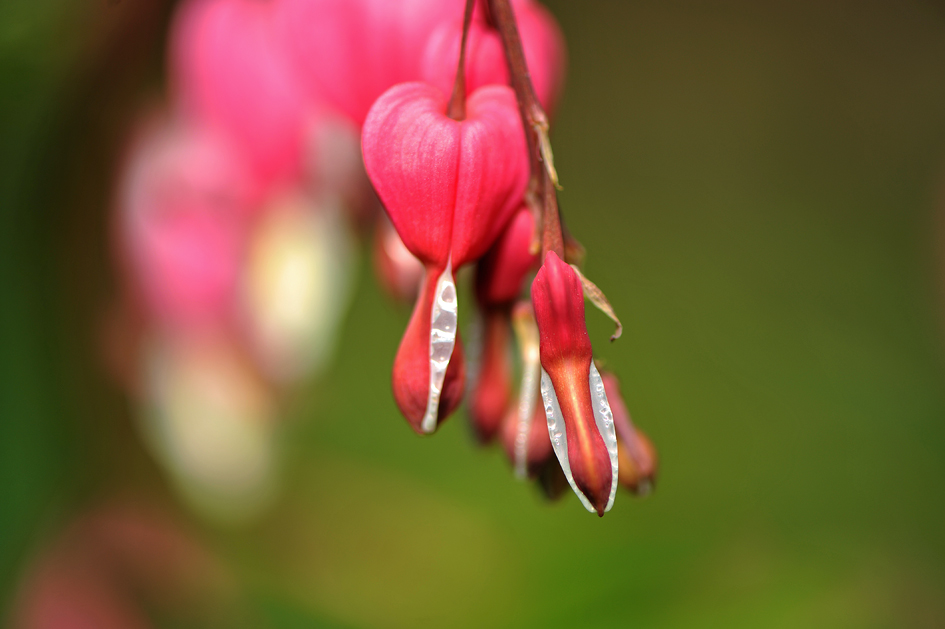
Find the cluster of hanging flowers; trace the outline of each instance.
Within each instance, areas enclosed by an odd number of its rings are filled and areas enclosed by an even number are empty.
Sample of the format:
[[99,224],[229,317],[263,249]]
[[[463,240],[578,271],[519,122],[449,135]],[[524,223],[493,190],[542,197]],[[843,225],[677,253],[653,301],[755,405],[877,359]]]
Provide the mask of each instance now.
[[[546,112],[553,112],[563,85],[565,58],[563,39],[554,18],[535,0],[184,0],[174,18],[169,48],[170,102],[146,113],[130,145],[116,195],[116,242],[124,278],[126,310],[138,314],[129,385],[140,395],[141,425],[148,444],[188,497],[217,511],[264,503],[276,476],[272,439],[280,394],[326,364],[346,308],[358,236],[371,242],[378,279],[394,298],[416,303],[392,366],[394,402],[417,434],[431,434],[467,397],[468,414],[479,442],[501,441],[518,476],[538,479],[549,495],[559,495],[566,479],[587,509],[602,514],[611,508],[618,483],[645,494],[656,477],[656,455],[651,443],[631,422],[614,377],[595,366],[585,323],[585,296],[612,316],[606,297],[574,267],[584,251],[561,227]],[[456,272],[473,264],[478,318],[477,364],[467,371],[459,329]]]

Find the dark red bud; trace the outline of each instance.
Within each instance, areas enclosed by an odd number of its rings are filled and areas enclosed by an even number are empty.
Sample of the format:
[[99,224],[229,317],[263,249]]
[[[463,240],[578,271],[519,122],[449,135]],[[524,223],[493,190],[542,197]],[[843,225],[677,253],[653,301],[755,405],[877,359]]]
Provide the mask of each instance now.
[[[395,360],[392,375],[392,387],[395,400],[402,413],[418,434],[426,434],[433,431],[423,429],[422,425],[428,406],[430,390],[431,314],[436,296],[436,287],[443,269],[427,268],[426,277],[410,321],[401,342]],[[447,367],[438,405],[437,423],[441,422],[458,407],[462,399],[465,380],[465,365],[461,342],[457,334],[454,348]]]
[[637,428],[634,433],[634,438],[629,442],[618,439],[618,453],[619,465],[618,480],[621,485],[633,493],[640,496],[648,495],[655,488],[658,471],[658,458],[656,450],[650,439]]
[[483,338],[480,368],[469,404],[469,411],[473,426],[480,442],[484,444],[492,441],[499,429],[511,399],[511,387],[512,369],[510,353],[511,328],[508,308],[488,308],[483,314]]
[[601,376],[613,415],[618,444],[619,474],[619,483],[633,493],[639,495],[647,495],[655,486],[658,469],[658,458],[656,450],[650,439],[634,425],[621,394],[618,380],[614,374],[604,372]]
[[[564,423],[567,443],[567,456],[562,460],[563,452],[556,452],[566,473],[569,467],[575,485],[601,517],[609,506],[612,493],[614,466],[594,414],[594,402],[590,386],[592,352],[585,321],[583,287],[577,273],[553,252],[548,252],[532,286],[532,300],[539,332],[541,364],[548,377]],[[547,391],[543,383],[543,398]],[[546,409],[550,406],[546,398]]]

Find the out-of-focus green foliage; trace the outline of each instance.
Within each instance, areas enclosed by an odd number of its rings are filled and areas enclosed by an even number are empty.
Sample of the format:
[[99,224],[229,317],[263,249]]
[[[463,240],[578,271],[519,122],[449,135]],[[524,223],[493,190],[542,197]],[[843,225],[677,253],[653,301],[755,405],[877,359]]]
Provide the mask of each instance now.
[[[945,212],[945,9],[920,0],[846,1],[577,2],[549,1],[569,40],[570,67],[565,98],[555,121],[555,150],[567,223],[589,251],[585,273],[606,291],[626,326],[623,339],[609,346],[610,322],[590,313],[591,338],[607,365],[621,376],[631,413],[660,449],[662,472],[656,494],[641,502],[624,494],[604,519],[589,516],[571,495],[551,506],[513,478],[500,452],[476,450],[459,414],[433,438],[419,439],[398,416],[389,391],[389,369],[407,314],[386,303],[365,267],[333,371],[292,403],[286,492],[268,516],[249,528],[203,529],[204,536],[238,575],[247,610],[272,627],[560,626],[565,627],[939,627],[945,625],[945,310],[941,306]],[[0,599],[7,608],[26,561],[73,513],[103,497],[140,492],[170,504],[166,482],[137,444],[121,394],[101,374],[97,342],[101,314],[113,290],[107,211],[110,180],[127,124],[143,93],[159,89],[161,39],[168,9],[153,3],[44,0],[0,5]]]

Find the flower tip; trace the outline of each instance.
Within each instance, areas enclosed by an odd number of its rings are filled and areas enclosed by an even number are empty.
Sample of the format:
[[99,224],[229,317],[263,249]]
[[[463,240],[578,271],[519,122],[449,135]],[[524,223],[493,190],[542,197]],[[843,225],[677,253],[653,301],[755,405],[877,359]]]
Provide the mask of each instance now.
[[594,461],[595,465],[587,466],[588,469],[581,469],[585,466],[576,466],[572,460],[572,473],[577,486],[590,506],[589,510],[596,511],[599,516],[603,516],[612,503],[611,498],[612,476],[611,464],[609,460]]
[[451,270],[449,266],[442,273],[428,272],[426,281],[396,355],[392,375],[392,387],[395,400],[401,412],[419,435],[434,433],[437,425],[457,408],[463,397],[465,378],[465,367],[462,345],[456,332],[455,319],[455,286],[452,280]]

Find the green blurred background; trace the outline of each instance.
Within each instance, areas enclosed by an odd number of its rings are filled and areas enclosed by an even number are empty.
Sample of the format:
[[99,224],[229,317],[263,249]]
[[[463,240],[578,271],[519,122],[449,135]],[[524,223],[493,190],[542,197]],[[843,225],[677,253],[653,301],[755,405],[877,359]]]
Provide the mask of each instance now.
[[[389,368],[408,314],[383,297],[365,261],[334,369],[290,400],[284,492],[270,513],[251,525],[230,528],[191,522],[239,578],[247,627],[945,627],[945,254],[945,7],[930,0],[547,1],[567,36],[571,66],[553,137],[567,224],[588,250],[586,271],[608,294],[626,326],[623,339],[609,345],[610,322],[590,314],[590,335],[602,359],[621,376],[631,411],[660,449],[662,468],[658,491],[645,501],[622,494],[606,518],[592,517],[571,496],[551,505],[513,477],[501,452],[474,448],[462,415],[448,422],[435,438],[419,439],[398,416],[389,389]],[[146,494],[181,514],[165,477],[136,441],[126,397],[103,374],[99,343],[103,315],[116,290],[108,230],[109,196],[125,133],[137,107],[162,90],[163,40],[172,6],[150,0],[4,0],[0,10],[0,615],[10,608],[23,567],[74,514],[102,500]]]

